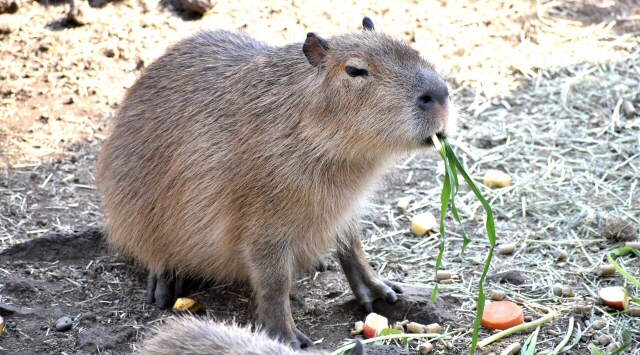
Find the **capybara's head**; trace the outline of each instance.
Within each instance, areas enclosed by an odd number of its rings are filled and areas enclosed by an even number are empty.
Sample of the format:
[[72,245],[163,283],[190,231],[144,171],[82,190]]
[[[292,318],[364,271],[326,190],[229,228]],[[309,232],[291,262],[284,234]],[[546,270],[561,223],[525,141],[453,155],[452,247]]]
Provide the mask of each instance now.
[[322,116],[327,118],[328,128],[359,146],[353,148],[375,153],[404,151],[431,144],[430,135],[437,134],[441,137],[451,135],[455,129],[457,113],[451,101],[448,89],[443,79],[434,69],[433,65],[421,57],[419,53],[406,43],[375,30],[370,19],[364,18],[362,32],[341,35],[325,39],[313,33],[309,33],[303,46],[303,51],[310,65],[316,68],[322,81],[315,107],[323,110]]

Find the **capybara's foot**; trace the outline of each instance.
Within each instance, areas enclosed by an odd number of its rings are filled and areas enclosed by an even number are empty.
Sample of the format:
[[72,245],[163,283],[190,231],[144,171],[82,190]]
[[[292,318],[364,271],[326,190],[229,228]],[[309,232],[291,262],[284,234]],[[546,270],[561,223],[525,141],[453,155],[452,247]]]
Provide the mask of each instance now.
[[292,330],[297,341],[291,342],[290,347],[294,349],[301,349],[313,347],[314,345],[313,341],[301,332],[294,326],[293,325]]
[[175,276],[168,273],[158,274],[151,272],[149,274],[147,292],[147,303],[151,304],[155,303],[157,307],[163,309],[170,308],[175,302],[177,298],[184,296],[186,290],[184,278]]
[[323,260],[319,260],[315,265],[314,267],[315,271],[320,272],[325,272],[327,269],[327,265],[325,261]]
[[366,276],[361,278],[357,278],[353,285],[351,286],[355,296],[362,306],[367,314],[373,312],[372,304],[377,299],[383,299],[389,303],[393,303],[397,301],[397,293],[402,293],[400,286],[381,277],[375,276],[369,279]]
[[351,244],[344,248],[338,255],[341,265],[353,292],[356,298],[364,308],[367,314],[373,311],[372,303],[377,299],[383,299],[391,303],[395,302],[398,299],[396,293],[402,293],[402,289],[397,285],[378,276],[368,263],[360,242],[359,237],[354,237]]

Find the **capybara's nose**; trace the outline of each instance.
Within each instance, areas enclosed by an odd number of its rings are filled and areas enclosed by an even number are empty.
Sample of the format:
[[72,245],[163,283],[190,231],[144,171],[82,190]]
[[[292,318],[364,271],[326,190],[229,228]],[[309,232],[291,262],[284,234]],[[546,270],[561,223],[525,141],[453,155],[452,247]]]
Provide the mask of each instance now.
[[440,78],[435,76],[430,80],[426,82],[430,83],[425,87],[423,92],[418,96],[417,100],[417,104],[419,108],[425,111],[432,110],[437,104],[441,105],[445,105],[450,99],[448,89],[445,82]]

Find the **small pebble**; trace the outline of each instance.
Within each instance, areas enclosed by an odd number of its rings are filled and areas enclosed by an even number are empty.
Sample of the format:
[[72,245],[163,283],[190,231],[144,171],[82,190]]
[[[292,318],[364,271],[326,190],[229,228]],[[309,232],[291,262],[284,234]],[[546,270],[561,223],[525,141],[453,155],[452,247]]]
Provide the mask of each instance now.
[[563,292],[563,287],[561,283],[555,283],[553,286],[553,294],[559,297],[562,296]]
[[66,331],[72,328],[72,319],[69,317],[65,316],[60,318],[56,321],[56,330],[62,332]]
[[567,252],[564,250],[557,250],[554,254],[555,259],[559,261],[566,260],[568,256]]
[[442,280],[438,283],[445,285],[453,284],[454,283],[453,279],[444,279],[446,280]]
[[581,305],[577,305],[572,308],[573,313],[578,314],[585,315],[590,313],[591,311],[591,307],[589,307]]
[[557,331],[552,329],[548,329],[550,330],[547,330],[547,334],[554,336],[557,336],[561,334]]
[[605,323],[601,320],[595,320],[591,326],[591,328],[595,330],[599,330],[605,327]]
[[632,317],[640,317],[640,308],[630,308],[629,311],[629,315]]
[[622,105],[622,107],[626,117],[629,118],[633,117],[635,115],[636,111],[633,105],[629,100],[625,100]]
[[600,251],[600,248],[596,245],[589,247],[589,249],[591,252],[596,253]]
[[216,1],[208,0],[181,0],[180,2],[182,9],[188,12],[191,12],[202,15],[209,10],[215,5]]
[[497,301],[501,301],[503,300],[505,295],[504,291],[500,290],[493,290],[491,294],[491,300]]
[[533,317],[531,316],[524,316],[524,321],[527,322],[531,322],[533,319]]
[[498,246],[498,254],[504,255],[513,254],[515,250],[516,246],[515,244],[503,244]]
[[610,343],[611,342],[611,338],[610,337],[606,335],[601,335],[603,336],[598,337],[597,341],[602,345],[604,346]]
[[315,315],[317,316],[321,316],[325,314],[325,310],[321,307],[315,307],[314,312]]
[[8,34],[12,32],[13,30],[13,28],[8,24],[4,23],[0,23],[0,34]]
[[571,286],[565,285],[562,289],[562,296],[565,297],[575,297],[575,293]]
[[5,13],[12,14],[17,12],[21,5],[21,2],[16,0],[0,0],[0,14]]

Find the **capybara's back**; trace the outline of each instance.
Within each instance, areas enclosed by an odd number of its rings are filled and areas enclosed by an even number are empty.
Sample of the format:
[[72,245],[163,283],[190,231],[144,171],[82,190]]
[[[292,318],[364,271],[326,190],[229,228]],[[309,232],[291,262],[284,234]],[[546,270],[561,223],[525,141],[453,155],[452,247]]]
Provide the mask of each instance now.
[[265,84],[251,69],[253,60],[264,54],[268,47],[243,35],[221,31],[201,33],[172,47],[167,53],[147,68],[136,83],[130,88],[116,117],[110,137],[105,143],[99,160],[97,177],[102,195],[109,243],[135,258],[158,274],[170,270],[211,278],[226,279],[247,278],[246,264],[242,262],[241,245],[245,230],[251,226],[247,205],[262,196],[254,182],[247,186],[247,181],[260,178],[269,169],[251,155],[269,154],[267,146],[260,147],[262,138],[255,134],[258,129],[269,130],[246,112],[260,108],[250,100],[267,100],[267,96],[250,98],[249,95],[267,95]]
[[431,134],[446,134],[455,119],[446,84],[427,62],[407,45],[375,30],[369,20],[362,32],[341,35],[325,39],[309,32],[305,42],[275,48],[242,34],[223,31],[203,32],[179,42],[146,69],[125,96],[99,158],[97,173],[109,243],[151,269],[150,301],[155,290],[156,304],[168,306],[166,298],[159,302],[158,295],[166,295],[168,273],[220,280],[245,280],[250,282],[258,300],[258,323],[282,341],[310,343],[293,325],[288,300],[292,276],[313,264],[328,250],[335,247],[349,283],[368,312],[374,299],[381,297],[393,302],[400,288],[378,277],[367,262],[359,240],[359,209],[380,177],[400,154],[428,145]]

